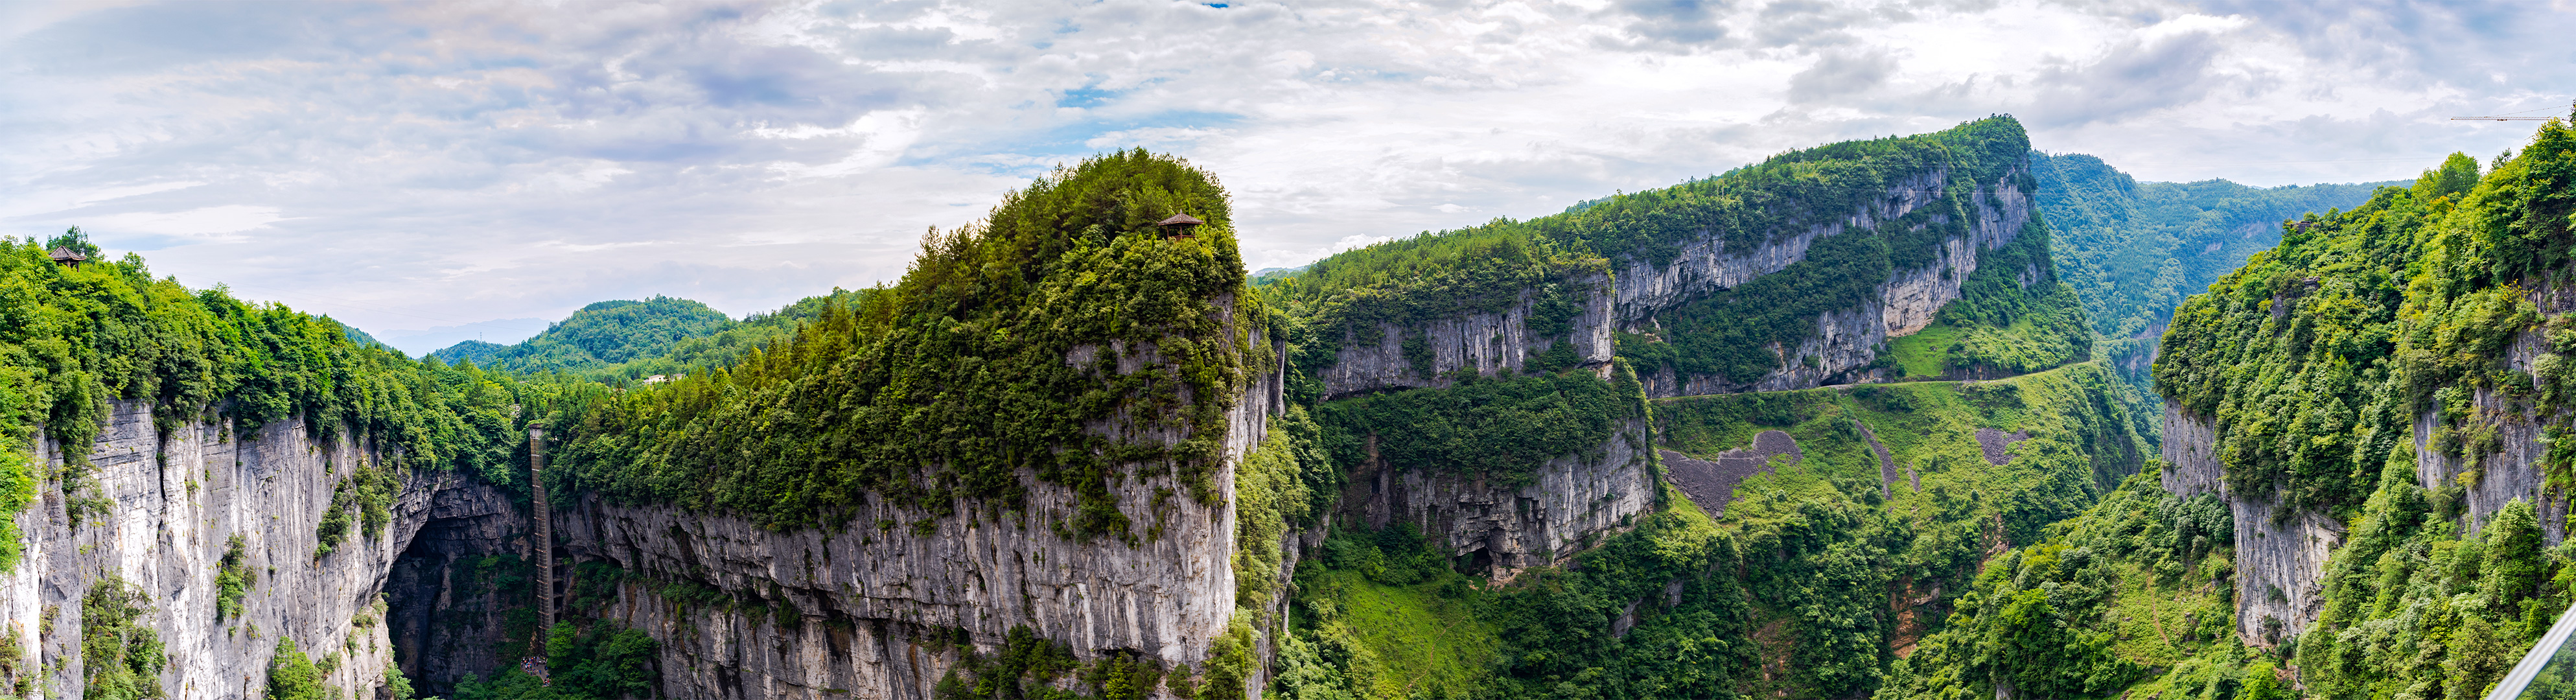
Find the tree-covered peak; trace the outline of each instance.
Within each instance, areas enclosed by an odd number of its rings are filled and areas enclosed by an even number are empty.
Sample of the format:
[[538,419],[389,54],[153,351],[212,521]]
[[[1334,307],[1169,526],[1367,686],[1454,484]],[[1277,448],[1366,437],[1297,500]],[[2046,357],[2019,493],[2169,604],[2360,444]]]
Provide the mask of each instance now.
[[658,295],[644,300],[615,300],[592,303],[525,342],[506,346],[479,341],[466,341],[430,354],[448,361],[471,360],[491,368],[530,372],[557,371],[573,372],[666,355],[678,342],[719,333],[737,323],[721,312],[696,301]]
[[1943,170],[1953,182],[1995,183],[2021,162],[2030,145],[2023,127],[2011,116],[1994,116],[1933,133],[1849,141],[1785,152],[1713,177],[1695,178],[1673,186],[1585,201],[1557,214],[1524,220],[1500,218],[1481,225],[1419,235],[1346,251],[1312,264],[1279,293],[1315,302],[1356,289],[1438,286],[1443,273],[1499,279],[1504,269],[1587,267],[1602,264],[1588,261],[1670,263],[1691,240],[1717,237],[1728,250],[1749,250],[1788,230],[1848,215],[1904,179]]

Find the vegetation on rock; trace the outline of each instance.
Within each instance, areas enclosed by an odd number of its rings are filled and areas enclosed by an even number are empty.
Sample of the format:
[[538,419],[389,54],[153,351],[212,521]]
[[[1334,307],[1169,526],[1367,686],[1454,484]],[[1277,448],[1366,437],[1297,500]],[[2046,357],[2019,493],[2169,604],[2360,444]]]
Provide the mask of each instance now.
[[[569,488],[595,489],[613,499],[730,511],[772,528],[843,523],[870,498],[933,516],[951,515],[963,504],[998,519],[1075,536],[1141,537],[1111,491],[1129,480],[1171,475],[1203,504],[1219,497],[1212,480],[1227,429],[1221,417],[1247,379],[1265,368],[1268,351],[1252,346],[1260,308],[1245,291],[1223,191],[1210,176],[1184,162],[1139,151],[1103,155],[1054,173],[1011,195],[980,224],[925,236],[925,251],[899,284],[826,312],[794,335],[726,366],[648,389],[586,395],[564,422],[572,434],[555,468]],[[1074,513],[1029,513],[1027,477],[1072,487],[1079,501]],[[1194,237],[1168,237],[1154,223],[1179,211],[1207,220]]]
[[84,673],[84,698],[91,700],[129,700],[166,697],[159,678],[168,660],[167,651],[148,618],[152,612],[148,592],[112,574],[99,579],[82,598],[80,613],[81,638],[79,651]]

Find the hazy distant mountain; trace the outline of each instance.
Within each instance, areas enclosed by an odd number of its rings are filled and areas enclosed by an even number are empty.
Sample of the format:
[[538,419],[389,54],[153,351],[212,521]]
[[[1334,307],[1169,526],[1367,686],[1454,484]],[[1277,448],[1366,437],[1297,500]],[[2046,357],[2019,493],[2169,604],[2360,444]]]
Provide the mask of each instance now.
[[485,367],[525,371],[575,371],[663,355],[678,341],[714,334],[738,323],[723,313],[697,301],[659,296],[642,301],[622,300],[595,302],[523,342],[506,346],[486,341],[464,341],[429,354],[447,361],[469,359]]
[[384,344],[414,356],[419,356],[466,341],[482,341],[504,345],[523,341],[543,331],[549,323],[543,318],[513,318],[423,329],[401,329],[380,331],[376,337]]

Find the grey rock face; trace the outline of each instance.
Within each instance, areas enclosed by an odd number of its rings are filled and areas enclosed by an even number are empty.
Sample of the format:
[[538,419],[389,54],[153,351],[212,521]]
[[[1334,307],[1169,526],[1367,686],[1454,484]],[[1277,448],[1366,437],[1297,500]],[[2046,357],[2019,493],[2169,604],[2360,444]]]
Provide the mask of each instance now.
[[[2543,426],[2530,409],[2510,405],[2511,401],[2488,388],[2477,388],[2471,397],[2473,411],[2496,427],[2498,452],[2454,458],[2443,453],[2433,442],[2442,422],[2437,408],[2417,416],[2412,431],[2419,483],[2430,492],[2451,484],[2463,485],[2467,531],[2481,530],[2493,514],[2515,499],[2533,502],[2547,544],[2554,545],[2564,540],[2568,513],[2566,499],[2541,497],[2546,482],[2541,462],[2549,446],[2542,440]],[[2526,331],[2518,334],[2505,351],[2505,364],[2512,369],[2530,372],[2532,363],[2548,350],[2544,332]],[[2545,303],[2555,296],[2544,290],[2533,294]]]
[[2225,482],[2225,469],[2215,452],[2215,422],[2168,402],[2164,422],[2164,455],[2171,465],[2161,476],[2165,489],[2186,497],[2204,493],[2217,493],[2230,504],[2235,536],[2235,592],[2237,632],[2250,642],[2269,647],[2302,632],[2322,609],[2323,595],[2321,575],[2333,548],[2339,545],[2344,532],[2341,523],[2315,513],[2302,513],[2275,524],[2275,495],[2238,493]]
[[1651,508],[1655,491],[1650,435],[1642,419],[1624,422],[1596,455],[1567,455],[1550,460],[1533,473],[1527,485],[1515,487],[1492,482],[1488,476],[1393,470],[1376,459],[1354,471],[1340,499],[1340,512],[1379,529],[1395,523],[1412,523],[1442,550],[1489,564],[1500,579],[1521,568],[1556,564],[1585,547],[1594,536],[1627,526],[1630,518]]
[[[917,510],[870,502],[845,529],[765,530],[735,516],[582,498],[558,516],[554,528],[571,558],[612,562],[630,574],[599,615],[645,631],[662,643],[659,664],[665,696],[697,698],[926,698],[961,655],[950,632],[963,627],[977,650],[996,652],[1010,629],[1025,624],[1043,638],[1069,642],[1082,660],[1122,649],[1170,665],[1200,665],[1235,613],[1233,470],[1264,436],[1278,390],[1276,375],[1258,379],[1226,415],[1230,428],[1215,503],[1201,505],[1175,476],[1133,477],[1113,490],[1137,540],[1062,537],[1049,524],[1070,517],[1076,506],[1074,490],[1028,476],[1028,511],[1004,512],[961,501],[957,517],[929,517]],[[722,591],[735,602],[716,604],[665,597],[661,592],[675,582]]]
[[[296,420],[274,423],[244,435],[223,424],[187,423],[163,433],[142,404],[116,403],[107,429],[87,450],[95,481],[76,490],[74,498],[104,498],[112,504],[78,525],[70,521],[62,484],[47,480],[37,506],[13,515],[25,534],[26,557],[14,571],[0,576],[0,611],[53,672],[42,680],[48,697],[80,697],[85,675],[80,656],[82,598],[109,575],[141,587],[152,610],[141,622],[157,631],[170,657],[159,683],[174,698],[262,698],[270,660],[280,637],[293,640],[316,660],[337,653],[342,661],[326,682],[364,695],[379,684],[393,653],[383,625],[374,623],[376,597],[392,562],[414,536],[435,493],[460,479],[453,474],[411,473],[393,504],[393,523],[371,538],[354,527],[332,554],[316,558],[316,530],[346,469],[375,456],[345,441],[312,441]],[[217,621],[215,577],[218,563],[234,534],[241,535],[258,584],[248,591],[240,616]],[[40,439],[36,456],[49,470],[62,467],[64,446]],[[51,617],[51,634],[37,633]]]
[[[2163,453],[2172,466],[2162,475],[2166,489],[2185,496],[2211,491],[2226,496],[2236,521],[2236,578],[2239,631],[2249,639],[2268,645],[2303,631],[2321,610],[2323,566],[2344,533],[2342,524],[2318,514],[2302,513],[2278,525],[2273,524],[2276,499],[2270,494],[2240,494],[2224,483],[2225,469],[2215,452],[2214,421],[2167,404]],[[2541,497],[2545,484],[2540,462],[2548,446],[2541,441],[2542,426],[2529,412],[2489,389],[2474,390],[2472,408],[2497,429],[2497,452],[2454,459],[2435,446],[2435,434],[2442,426],[2438,410],[2417,415],[2409,432],[2420,486],[2432,492],[2453,484],[2463,485],[2464,523],[2473,533],[2508,503],[2518,499],[2533,502],[2547,543],[2554,545],[2565,538],[2567,506],[2561,499]],[[2506,348],[2505,365],[2525,372],[2547,349],[2544,334],[2524,331]],[[2576,307],[2576,294],[2545,286],[2530,295],[2543,312],[2562,313]]]
[[[1868,369],[1885,341],[1915,333],[1930,324],[1941,307],[1961,296],[1961,285],[1978,267],[1978,251],[1999,248],[2015,239],[2036,210],[2034,198],[2014,185],[2026,164],[2009,170],[1998,183],[1976,183],[1967,236],[1943,240],[1938,261],[1922,268],[1894,270],[1866,303],[1820,315],[1817,335],[1800,341],[1796,347],[1772,347],[1790,361],[1763,377],[1742,379],[1702,375],[1677,377],[1667,370],[1646,377],[1650,397],[1789,390],[1881,379],[1876,370]],[[1778,236],[1754,250],[1733,254],[1713,235],[1687,244],[1672,263],[1658,267],[1647,261],[1628,261],[1617,277],[1617,315],[1623,330],[1653,330],[1657,313],[1780,270],[1805,258],[1806,250],[1817,240],[1852,230],[1873,227],[1936,201],[1952,174],[1942,169],[1897,182],[1885,196],[1842,218]],[[1815,357],[1814,367],[1797,361]],[[2022,276],[2035,282],[2036,270]]]
[[[1587,364],[1607,363],[1615,353],[1610,281],[1598,276],[1576,282],[1581,312],[1572,321],[1573,330],[1563,338],[1537,336],[1527,328],[1538,296],[1536,290],[1522,290],[1515,305],[1499,313],[1476,313],[1427,321],[1412,329],[1392,323],[1379,324],[1373,337],[1348,338],[1337,354],[1335,363],[1318,374],[1328,400],[1387,389],[1450,386],[1450,374],[1466,367],[1488,376],[1520,375],[1534,359],[1554,348],[1557,342],[1569,342],[1579,362]],[[1417,332],[1430,354],[1431,376],[1422,376],[1403,352],[1407,334]]]
[[[1815,241],[1852,230],[1870,228],[1936,202],[1953,173],[1939,169],[1899,181],[1887,193],[1840,218],[1779,234],[1753,250],[1729,251],[1715,234],[1688,241],[1673,262],[1659,266],[1644,260],[1623,260],[1614,277],[1578,280],[1582,311],[1566,338],[1541,337],[1526,330],[1536,290],[1522,290],[1519,302],[1505,311],[1427,320],[1411,328],[1389,323],[1347,339],[1331,367],[1320,373],[1329,399],[1388,389],[1448,386],[1450,373],[1468,368],[1490,376],[1514,376],[1559,342],[1570,342],[1581,363],[1607,363],[1615,350],[1613,330],[1653,331],[1659,313],[1783,269],[1802,260]],[[1943,241],[1937,262],[1920,268],[1895,270],[1864,304],[1819,315],[1818,334],[1790,347],[1772,348],[1792,361],[1765,376],[1743,379],[1709,376],[1674,377],[1670,370],[1643,375],[1650,397],[1786,390],[1879,379],[1869,367],[1886,341],[1922,330],[1941,307],[1961,296],[1961,285],[1977,268],[1979,251],[1999,248],[2015,239],[2036,210],[2034,198],[2014,185],[2026,165],[2009,170],[1997,183],[1977,183],[1965,236]],[[1407,337],[1417,338],[1430,353],[1430,376],[1423,376],[1403,354]],[[1814,367],[1796,360],[1816,357]],[[2036,269],[2022,276],[2035,282]]]

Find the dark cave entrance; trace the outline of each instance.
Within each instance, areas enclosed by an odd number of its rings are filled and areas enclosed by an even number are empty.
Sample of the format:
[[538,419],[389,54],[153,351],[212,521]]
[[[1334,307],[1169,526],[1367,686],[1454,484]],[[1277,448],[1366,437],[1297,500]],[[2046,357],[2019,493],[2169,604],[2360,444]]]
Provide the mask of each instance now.
[[[537,630],[532,601],[535,566],[526,559],[527,519],[503,496],[485,486],[463,499],[484,507],[433,507],[430,512],[450,515],[429,520],[392,564],[384,586],[387,608],[386,622],[398,665],[420,697],[453,696],[455,684],[470,674],[487,680],[505,666],[515,666]],[[454,490],[438,494],[439,501],[448,501]]]

